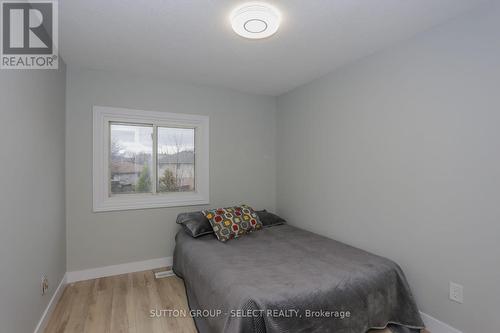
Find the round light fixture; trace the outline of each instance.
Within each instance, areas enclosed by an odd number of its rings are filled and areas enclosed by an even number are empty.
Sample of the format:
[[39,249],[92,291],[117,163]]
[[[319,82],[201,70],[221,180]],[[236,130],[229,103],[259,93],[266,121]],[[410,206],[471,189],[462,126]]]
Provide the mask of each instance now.
[[261,2],[249,2],[244,4],[243,4],[233,10],[230,17],[233,30],[240,36],[251,39],[262,39],[273,35],[279,28],[281,17],[280,12],[274,7],[268,4]]

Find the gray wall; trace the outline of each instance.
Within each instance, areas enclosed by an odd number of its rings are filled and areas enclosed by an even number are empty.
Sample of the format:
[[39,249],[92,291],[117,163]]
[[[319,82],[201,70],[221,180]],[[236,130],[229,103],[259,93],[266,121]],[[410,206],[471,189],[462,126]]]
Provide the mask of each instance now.
[[223,206],[245,202],[257,208],[275,209],[276,184],[275,151],[275,99],[270,97],[257,97],[222,89],[171,83],[162,80],[80,69],[69,69],[67,79],[67,134],[66,138],[67,170],[67,213],[68,271],[84,269],[169,256],[173,254],[174,236],[178,229],[174,219],[179,212],[197,210],[208,206],[199,206],[98,213],[92,213],[92,129],[91,116],[92,105],[98,105],[206,115],[210,115],[210,207]]
[[[278,98],[277,177],[277,198],[278,212],[294,224],[396,260],[404,268],[422,311],[467,332],[496,332],[500,326],[498,282],[500,278],[500,26],[500,6],[498,2],[391,48],[364,59]],[[448,300],[448,283],[451,279],[464,285],[465,303],[461,305]]]
[[[66,258],[64,162],[65,147],[65,74],[64,65],[61,61],[62,70],[0,70],[0,119],[1,165],[0,182],[2,186],[0,196],[0,320],[2,332],[19,333],[32,332],[66,271]],[[50,289],[46,295],[42,296],[40,286],[42,274],[48,274]]]

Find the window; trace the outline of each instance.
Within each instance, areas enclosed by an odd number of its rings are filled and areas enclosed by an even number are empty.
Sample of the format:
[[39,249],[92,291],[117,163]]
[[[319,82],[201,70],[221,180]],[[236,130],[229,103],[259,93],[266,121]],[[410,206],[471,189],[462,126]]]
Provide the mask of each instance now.
[[124,109],[95,106],[93,124],[93,163],[93,211],[105,211],[195,205],[209,204],[208,160],[209,138],[208,117],[204,116]]

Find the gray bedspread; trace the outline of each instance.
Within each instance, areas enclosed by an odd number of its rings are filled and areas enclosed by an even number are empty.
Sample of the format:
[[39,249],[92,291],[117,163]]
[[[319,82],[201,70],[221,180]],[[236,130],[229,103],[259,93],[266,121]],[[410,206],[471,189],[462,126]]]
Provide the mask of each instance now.
[[[227,333],[316,332],[363,333],[372,328],[385,328],[389,323],[394,332],[416,332],[424,326],[402,270],[392,261],[330,239],[287,225],[282,225],[264,229],[225,243],[219,242],[213,234],[194,239],[182,231],[177,234],[173,268],[176,274],[184,279],[190,305],[199,333]],[[195,310],[212,310],[201,314]]]

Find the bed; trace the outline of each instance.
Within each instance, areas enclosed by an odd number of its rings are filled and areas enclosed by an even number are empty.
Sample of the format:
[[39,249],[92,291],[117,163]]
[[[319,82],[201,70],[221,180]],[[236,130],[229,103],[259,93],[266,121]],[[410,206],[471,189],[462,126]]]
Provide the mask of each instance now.
[[383,328],[389,325],[394,332],[418,332],[424,326],[403,272],[397,264],[389,260],[325,237],[288,225],[279,225],[254,232],[226,243],[219,242],[213,234],[193,238],[181,230],[177,233],[173,268],[175,273],[184,280],[189,304],[199,333],[248,333],[309,332],[364,333],[370,329]]

